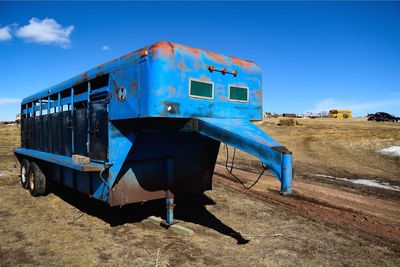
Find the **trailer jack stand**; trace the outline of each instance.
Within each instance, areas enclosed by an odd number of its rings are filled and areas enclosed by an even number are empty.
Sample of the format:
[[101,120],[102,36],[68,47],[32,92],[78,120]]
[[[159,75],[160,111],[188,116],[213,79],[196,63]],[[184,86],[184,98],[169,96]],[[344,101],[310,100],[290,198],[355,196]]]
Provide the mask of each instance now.
[[175,204],[174,203],[174,198],[166,198],[166,211],[167,209],[166,218],[166,224],[168,225],[172,225],[174,222],[174,217],[173,213]]

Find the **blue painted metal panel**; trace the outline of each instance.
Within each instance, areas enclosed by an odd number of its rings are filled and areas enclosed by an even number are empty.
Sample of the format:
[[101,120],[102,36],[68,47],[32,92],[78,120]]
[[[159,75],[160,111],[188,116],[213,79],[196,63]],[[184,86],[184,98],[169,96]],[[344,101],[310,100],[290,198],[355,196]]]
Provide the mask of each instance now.
[[63,179],[62,182],[62,184],[70,188],[75,188],[75,178],[73,169],[67,168],[62,168],[62,174],[61,174]]
[[125,66],[135,64],[140,58],[140,51],[143,49],[140,49],[116,59],[104,64],[98,66],[92,69],[74,77],[54,86],[48,88],[25,98],[22,100],[22,104],[23,104],[43,98],[61,92],[79,84],[86,82],[97,77],[99,77],[111,72],[125,67]]
[[34,158],[52,163],[67,167],[73,169],[86,172],[100,172],[103,168],[103,164],[93,163],[93,162],[86,164],[82,164],[75,161],[70,157],[64,156],[43,152],[37,150],[21,148],[14,149],[14,153]]
[[99,183],[97,188],[95,191],[93,196],[98,199],[101,199],[107,201],[109,198],[109,189],[113,186],[116,179],[120,171],[122,166],[125,161],[130,150],[131,149],[136,137],[136,132],[121,132],[121,130],[110,121],[108,129],[109,131],[109,147],[110,151],[109,156],[109,161],[111,164],[104,176],[109,178],[105,179],[106,183]]
[[138,63],[134,63],[134,64],[118,70],[111,73],[110,78],[110,91],[112,96],[110,100],[110,111],[109,116],[110,120],[125,119],[130,118],[134,118],[139,116],[139,90]]
[[90,178],[91,173],[87,172],[75,172],[75,186],[78,191],[86,193],[89,193],[91,189],[90,188],[90,182],[91,176]]
[[[148,108],[146,116],[155,117],[200,117],[239,118],[255,120],[260,120],[262,115],[261,78],[261,70],[257,65],[251,62],[207,51],[169,43],[161,43],[150,49],[149,62],[149,84],[146,91]],[[191,79],[212,83],[214,88],[213,99],[202,99],[194,98],[189,96],[189,83]],[[249,88],[249,100],[246,104],[228,100],[228,89],[229,85],[243,86]],[[218,70],[225,68],[229,71],[238,71],[237,77],[228,73],[224,75],[220,72],[216,71],[210,72],[207,68],[212,65]]]
[[59,165],[53,164],[51,170],[53,175],[52,179],[54,179],[52,180],[60,184],[62,184],[62,182],[61,169],[64,168]]

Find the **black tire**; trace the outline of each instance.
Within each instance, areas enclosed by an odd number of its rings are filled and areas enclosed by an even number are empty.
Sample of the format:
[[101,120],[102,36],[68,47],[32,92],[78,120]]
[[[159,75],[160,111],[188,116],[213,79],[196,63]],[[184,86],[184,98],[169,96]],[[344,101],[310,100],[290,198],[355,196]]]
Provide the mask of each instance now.
[[30,164],[28,160],[27,159],[23,159],[21,163],[21,167],[20,180],[21,184],[24,189],[28,189],[28,184],[29,184],[28,180],[29,172],[29,168]]
[[29,190],[31,195],[35,197],[38,196],[45,194],[46,190],[46,182],[47,184],[46,178],[43,172],[40,168],[35,162],[31,162],[29,170],[29,174],[28,178],[29,182]]

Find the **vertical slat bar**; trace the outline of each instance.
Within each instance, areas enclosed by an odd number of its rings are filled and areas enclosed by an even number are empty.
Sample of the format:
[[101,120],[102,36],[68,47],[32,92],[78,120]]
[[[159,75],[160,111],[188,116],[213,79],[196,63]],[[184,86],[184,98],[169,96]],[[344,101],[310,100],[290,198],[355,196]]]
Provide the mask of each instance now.
[[90,98],[91,88],[91,84],[92,83],[88,82],[88,87],[87,104],[87,137],[87,155],[89,155],[90,149]]
[[74,121],[74,89],[72,86],[71,91],[71,100],[70,107],[71,117],[71,137],[72,139],[71,146],[72,156],[74,153]]
[[62,111],[61,102],[61,94],[59,91],[58,96],[58,112],[61,112]]
[[47,114],[50,114],[51,105],[50,96],[48,96],[48,101],[47,110]]
[[39,100],[40,110],[39,108],[40,112],[40,116],[42,116],[42,99]]

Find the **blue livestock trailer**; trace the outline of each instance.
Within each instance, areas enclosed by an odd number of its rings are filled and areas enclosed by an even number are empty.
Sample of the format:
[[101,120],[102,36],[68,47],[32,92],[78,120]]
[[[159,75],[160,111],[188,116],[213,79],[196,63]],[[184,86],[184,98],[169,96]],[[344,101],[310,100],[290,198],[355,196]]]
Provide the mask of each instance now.
[[281,193],[290,193],[292,181],[292,153],[274,140],[250,121],[262,120],[262,93],[261,70],[254,62],[169,42],[162,41],[143,48],[101,65],[73,78],[23,99],[21,105],[21,148],[14,149],[21,166],[21,184],[34,196],[45,194],[50,180],[87,194],[112,206],[165,198],[167,203],[166,223],[173,223],[173,201],[176,194],[202,193],[212,188],[212,178],[217,156],[221,142],[255,156],[281,181]]

